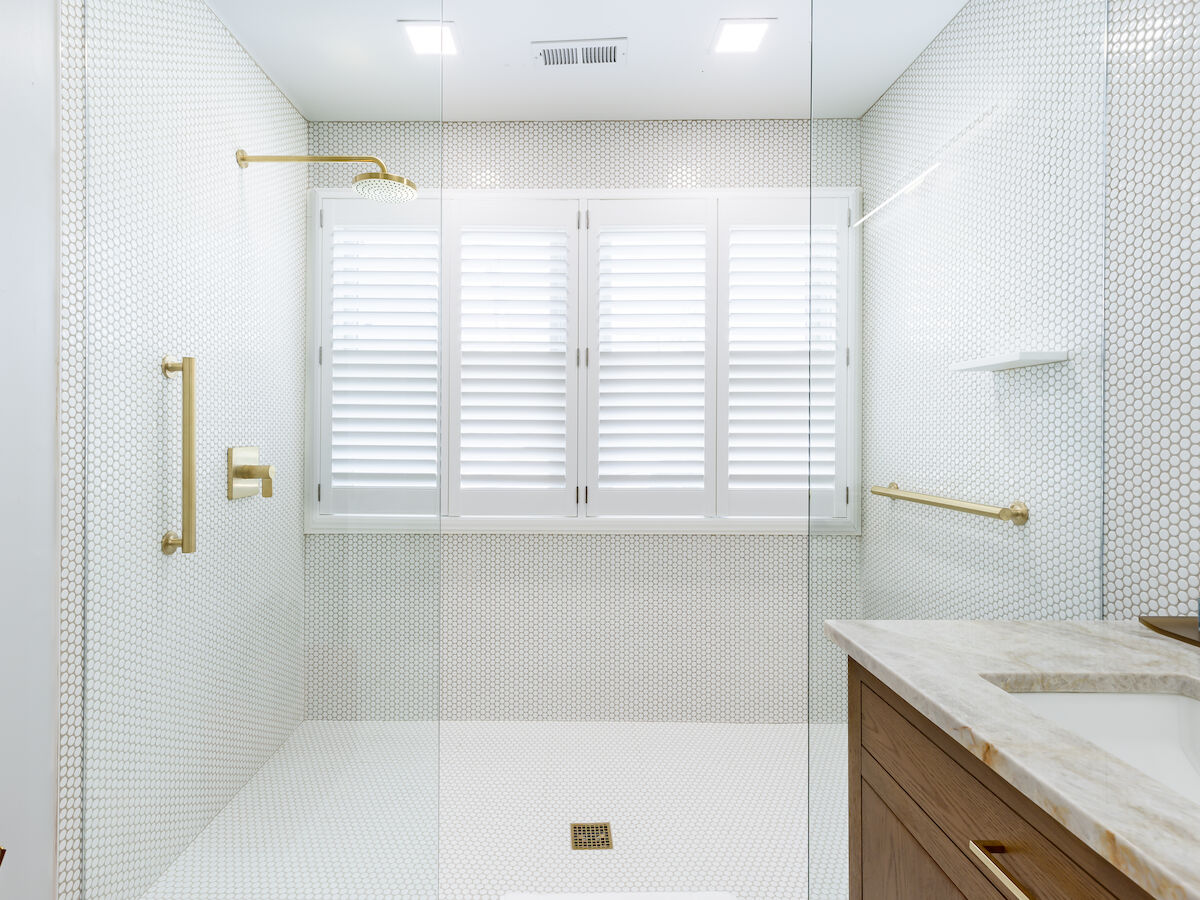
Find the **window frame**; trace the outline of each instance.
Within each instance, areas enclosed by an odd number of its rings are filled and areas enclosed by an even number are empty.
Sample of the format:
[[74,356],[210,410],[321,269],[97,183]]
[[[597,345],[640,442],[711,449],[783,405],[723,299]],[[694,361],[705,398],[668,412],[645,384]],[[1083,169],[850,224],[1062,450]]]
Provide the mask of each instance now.
[[[439,453],[442,503],[440,515],[327,515],[318,510],[317,490],[323,455],[319,433],[322,371],[317,358],[323,339],[323,235],[318,225],[323,201],[358,198],[351,189],[312,189],[308,191],[305,384],[305,533],[385,533],[408,532],[474,533],[575,533],[826,534],[857,535],[861,533],[861,321],[862,229],[849,228],[848,314],[839,323],[849,353],[844,404],[846,490],[849,498],[844,516],[809,519],[807,515],[787,517],[647,516],[587,516],[582,491],[575,516],[455,516],[447,514],[450,416],[446,404],[453,397],[450,377],[443,375],[439,384]],[[443,202],[440,219],[442,284],[447,289],[445,200],[566,200],[579,202],[580,216],[576,325],[579,345],[591,344],[589,272],[591,267],[586,215],[588,201],[762,198],[785,199],[834,198],[846,201],[850,223],[861,215],[861,188],[849,187],[701,190],[689,189],[580,190],[538,189],[422,190],[422,197]],[[587,388],[592,375],[582,368],[577,379],[578,465],[581,483],[586,480],[590,442]],[[727,276],[723,235],[728,232],[718,217],[716,259],[717,284]],[[718,405],[725,392],[716,381],[721,367],[715,351],[708,367],[712,377],[709,406]],[[443,305],[440,356],[446,369],[450,317]],[[720,449],[714,440],[713,461]],[[715,473],[712,459],[707,467]]]

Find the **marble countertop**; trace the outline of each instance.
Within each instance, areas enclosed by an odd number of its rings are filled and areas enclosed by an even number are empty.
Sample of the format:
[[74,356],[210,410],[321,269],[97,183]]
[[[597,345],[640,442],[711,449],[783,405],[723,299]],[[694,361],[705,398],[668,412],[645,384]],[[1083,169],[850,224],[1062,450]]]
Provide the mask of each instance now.
[[1170,788],[1078,736],[1042,718],[1004,690],[1178,692],[1200,699],[1200,649],[1155,633],[1135,622],[895,621],[826,621],[825,632],[850,656],[1155,898],[1200,900],[1200,805],[1175,794]]

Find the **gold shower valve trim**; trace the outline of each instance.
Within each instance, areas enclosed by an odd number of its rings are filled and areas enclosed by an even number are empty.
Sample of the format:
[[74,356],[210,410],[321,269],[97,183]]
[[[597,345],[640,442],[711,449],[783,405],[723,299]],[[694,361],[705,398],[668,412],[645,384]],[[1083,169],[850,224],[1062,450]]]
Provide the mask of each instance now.
[[273,497],[273,483],[276,473],[275,466],[259,464],[259,447],[232,447],[227,449],[227,497],[231,500],[258,495],[261,487],[261,495],[265,498]]

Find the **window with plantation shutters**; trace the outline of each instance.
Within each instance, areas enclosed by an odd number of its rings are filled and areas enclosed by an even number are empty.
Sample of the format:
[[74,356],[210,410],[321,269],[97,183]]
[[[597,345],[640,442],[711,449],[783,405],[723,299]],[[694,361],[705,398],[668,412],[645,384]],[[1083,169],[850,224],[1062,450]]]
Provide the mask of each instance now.
[[447,248],[449,268],[448,326],[454,342],[449,361],[454,370],[449,463],[449,513],[462,516],[571,516],[576,511],[578,392],[577,388],[578,206],[577,201],[458,201],[447,205]]
[[588,203],[589,289],[589,414],[588,515],[700,516],[713,514],[712,379],[715,290],[715,204],[711,199],[688,200],[601,200]]
[[438,507],[438,405],[439,231],[436,205],[424,202],[401,208],[365,208],[357,201],[332,201],[323,206],[320,225],[322,253],[320,276],[323,299],[319,312],[320,484],[319,511],[328,514],[436,515]]
[[721,232],[725,263],[721,287],[723,315],[720,418],[719,513],[730,516],[803,516],[823,517],[846,516],[848,506],[850,422],[848,337],[851,325],[848,201],[842,198],[813,198],[812,204],[773,198],[723,200],[721,211]]
[[857,210],[856,190],[825,190],[646,196],[460,191],[394,206],[322,191],[314,195],[311,251],[312,339],[306,518],[311,530],[405,530],[428,527],[463,530],[857,531],[859,235],[848,226]]

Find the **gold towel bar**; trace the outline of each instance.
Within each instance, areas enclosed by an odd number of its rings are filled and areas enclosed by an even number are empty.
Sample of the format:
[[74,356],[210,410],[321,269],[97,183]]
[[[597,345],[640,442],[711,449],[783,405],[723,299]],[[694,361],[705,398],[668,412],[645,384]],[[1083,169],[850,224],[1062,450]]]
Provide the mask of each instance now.
[[871,494],[923,504],[985,517],[1009,521],[1018,526],[1025,525],[1030,517],[1028,507],[1025,503],[1018,501],[1007,507],[994,506],[900,490],[897,482],[892,482],[886,488],[877,486],[871,487]]
[[182,373],[182,518],[181,535],[169,530],[163,535],[160,546],[163,554],[170,555],[178,550],[186,554],[196,552],[196,463],[195,440],[195,357],[185,357],[178,359],[164,357],[161,364],[162,374],[169,378]]

